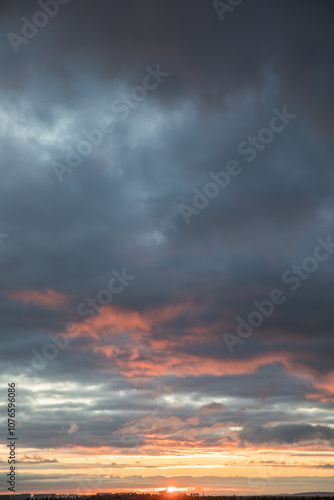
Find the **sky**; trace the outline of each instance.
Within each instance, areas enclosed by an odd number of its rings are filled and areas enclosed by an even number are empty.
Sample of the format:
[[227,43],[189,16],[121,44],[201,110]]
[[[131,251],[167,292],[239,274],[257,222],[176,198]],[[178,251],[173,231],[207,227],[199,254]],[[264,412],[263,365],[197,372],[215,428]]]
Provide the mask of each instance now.
[[15,492],[37,492],[158,491],[166,488],[210,494],[260,494],[334,491],[334,435],[333,304],[334,236],[333,221],[334,9],[331,0],[47,0],[2,0],[0,7],[0,102],[1,180],[0,187],[1,431],[0,447],[1,493],[8,493],[9,454],[7,424],[8,384],[15,384]]

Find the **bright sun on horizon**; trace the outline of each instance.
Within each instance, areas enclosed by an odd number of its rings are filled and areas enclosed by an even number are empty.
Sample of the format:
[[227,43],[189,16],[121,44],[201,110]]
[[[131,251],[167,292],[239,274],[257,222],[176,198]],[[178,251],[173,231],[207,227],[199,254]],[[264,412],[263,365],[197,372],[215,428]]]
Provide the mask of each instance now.
[[168,493],[173,493],[179,490],[178,489],[178,488],[173,486],[169,486],[167,489]]

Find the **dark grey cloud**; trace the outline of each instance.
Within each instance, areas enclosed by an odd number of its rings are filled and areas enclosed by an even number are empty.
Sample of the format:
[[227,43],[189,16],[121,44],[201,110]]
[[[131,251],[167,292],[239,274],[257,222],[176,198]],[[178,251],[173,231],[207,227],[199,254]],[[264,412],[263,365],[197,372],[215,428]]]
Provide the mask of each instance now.
[[312,441],[327,441],[332,443],[334,439],[334,432],[332,427],[317,425],[295,424],[282,424],[269,427],[257,426],[246,428],[240,433],[239,437],[243,440],[258,444],[268,443],[286,443],[290,444],[294,443]]

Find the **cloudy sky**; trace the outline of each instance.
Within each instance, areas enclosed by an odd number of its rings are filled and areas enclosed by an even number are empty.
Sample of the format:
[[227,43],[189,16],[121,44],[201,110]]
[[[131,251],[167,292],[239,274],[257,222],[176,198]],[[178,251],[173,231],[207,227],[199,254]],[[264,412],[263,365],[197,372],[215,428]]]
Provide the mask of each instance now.
[[1,491],[7,493],[7,383],[16,383],[17,415],[17,492],[83,492],[133,490],[153,491],[169,487],[209,493],[257,493],[334,491],[334,435],[333,306],[334,234],[333,223],[334,9],[331,0],[141,0],[1,0],[0,198],[1,390]]

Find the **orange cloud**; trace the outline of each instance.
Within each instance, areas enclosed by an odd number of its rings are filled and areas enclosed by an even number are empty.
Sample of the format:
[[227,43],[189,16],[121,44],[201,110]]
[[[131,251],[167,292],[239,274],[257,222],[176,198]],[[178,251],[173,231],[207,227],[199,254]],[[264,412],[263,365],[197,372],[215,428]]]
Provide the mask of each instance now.
[[315,388],[322,392],[319,394],[313,394],[308,396],[308,400],[309,399],[317,400],[323,402],[330,402],[334,401],[334,374],[333,372],[319,379],[319,377],[315,379],[314,384]]
[[8,291],[5,296],[11,300],[12,300],[21,302],[25,304],[33,304],[40,307],[48,309],[55,310],[62,306],[69,300],[70,296],[60,293],[56,292],[51,289],[47,289],[44,291],[31,290],[27,289],[26,290],[14,291]]
[[[192,321],[198,313],[198,305],[187,301],[179,304],[153,308],[143,312],[124,310],[111,305],[102,308],[94,318],[83,320],[67,333],[70,337],[87,336],[87,341],[83,349],[89,348],[99,356],[100,367],[107,371],[111,366],[127,377],[140,380],[151,377],[160,376],[170,373],[181,377],[192,375],[196,376],[205,375],[221,376],[226,374],[237,375],[248,373],[253,373],[264,366],[276,363],[282,364],[287,372],[296,376],[305,378],[316,383],[316,377],[306,366],[302,366],[295,361],[293,352],[285,350],[267,353],[255,354],[251,358],[239,359],[231,355],[227,359],[223,343],[217,331],[224,331],[224,325],[214,324],[206,328],[194,326]],[[204,344],[209,340],[217,343],[217,352],[221,349],[222,357],[210,355],[204,356],[198,349],[198,353],[187,353],[187,346]],[[169,332],[167,323],[181,317],[188,320],[189,327],[183,331],[180,337]],[[328,379],[322,386],[315,385],[322,393],[326,393],[327,400],[333,397],[333,381]],[[162,338],[155,334],[164,328],[164,334]],[[103,345],[99,345],[99,340],[103,341]]]

